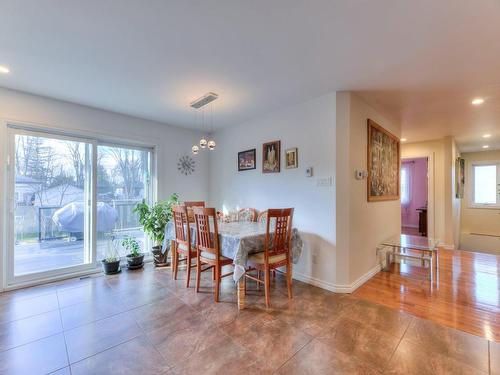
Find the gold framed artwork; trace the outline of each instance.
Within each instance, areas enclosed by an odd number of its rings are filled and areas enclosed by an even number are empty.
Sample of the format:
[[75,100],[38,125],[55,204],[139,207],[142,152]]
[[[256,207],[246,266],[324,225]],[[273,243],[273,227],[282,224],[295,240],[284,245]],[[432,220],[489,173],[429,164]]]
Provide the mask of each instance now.
[[367,124],[368,135],[367,156],[368,173],[367,184],[367,198],[369,202],[378,201],[400,200],[400,139],[370,119],[368,119]]
[[271,141],[273,142],[263,143],[262,167],[262,173],[280,173],[280,141]]
[[296,148],[292,148],[285,150],[285,167],[288,169],[297,168],[298,166],[298,149]]

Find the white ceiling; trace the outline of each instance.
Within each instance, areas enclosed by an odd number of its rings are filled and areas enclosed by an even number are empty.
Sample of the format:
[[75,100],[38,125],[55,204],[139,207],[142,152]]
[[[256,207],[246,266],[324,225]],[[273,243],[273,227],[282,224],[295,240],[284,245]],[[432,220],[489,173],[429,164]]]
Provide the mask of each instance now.
[[[462,149],[477,149],[483,142],[480,136],[487,131],[495,136],[487,142],[500,148],[500,0],[257,0],[253,1],[235,0],[174,1],[152,0],[93,0],[77,1],[55,0],[1,0],[0,5],[0,63],[10,67],[12,73],[0,76],[0,86],[21,90],[186,127],[194,127],[194,115],[189,109],[189,102],[209,91],[217,92],[216,121],[217,126],[234,125],[264,113],[336,90],[357,90],[367,101],[383,109],[391,116],[402,121],[404,137],[412,141],[455,135]],[[470,101],[473,96],[485,96],[486,103],[478,108],[471,108]]]

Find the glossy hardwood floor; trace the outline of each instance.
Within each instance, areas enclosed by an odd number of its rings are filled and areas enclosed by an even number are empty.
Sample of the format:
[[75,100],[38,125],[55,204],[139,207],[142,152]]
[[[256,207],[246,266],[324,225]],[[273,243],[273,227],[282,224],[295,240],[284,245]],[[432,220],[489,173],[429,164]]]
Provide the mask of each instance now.
[[357,297],[403,311],[422,318],[428,319],[442,325],[454,328],[495,341],[500,343],[500,256],[463,251],[439,249],[438,254],[438,276],[433,284],[427,278],[428,270],[417,266],[393,264],[391,272],[381,272],[353,293]]

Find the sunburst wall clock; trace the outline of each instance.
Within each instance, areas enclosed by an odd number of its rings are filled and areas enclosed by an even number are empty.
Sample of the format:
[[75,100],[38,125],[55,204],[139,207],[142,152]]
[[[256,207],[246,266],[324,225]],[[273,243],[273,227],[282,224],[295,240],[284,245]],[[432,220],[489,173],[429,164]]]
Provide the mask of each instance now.
[[195,170],[195,161],[190,157],[186,155],[187,156],[182,156],[179,160],[177,165],[179,173],[186,175],[186,176],[192,174]]

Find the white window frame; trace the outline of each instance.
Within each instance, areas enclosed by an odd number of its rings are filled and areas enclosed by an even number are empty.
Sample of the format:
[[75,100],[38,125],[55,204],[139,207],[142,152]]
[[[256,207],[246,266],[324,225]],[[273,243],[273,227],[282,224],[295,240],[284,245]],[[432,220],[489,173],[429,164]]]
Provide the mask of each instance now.
[[[468,199],[469,201],[469,208],[486,209],[500,209],[500,161],[496,160],[488,160],[484,161],[471,161],[469,169],[470,182],[468,183],[469,189]],[[497,192],[496,196],[498,201],[495,204],[477,203],[474,201],[475,191],[475,166],[496,166],[497,170],[497,187],[496,185]]]
[[[149,144],[143,144],[119,138],[113,140],[109,137],[76,131],[72,132],[53,127],[49,127],[6,121],[2,123],[6,128],[7,142],[6,152],[7,160],[7,166],[5,176],[7,183],[4,199],[4,245],[2,274],[3,272],[3,289],[8,290],[26,286],[49,282],[71,277],[76,277],[93,273],[99,272],[101,267],[96,257],[96,224],[94,219],[97,215],[97,163],[97,145],[104,145],[151,151],[150,166],[151,173],[148,193],[152,202],[157,200],[157,180],[156,169],[157,145]],[[14,245],[15,241],[14,228],[14,222],[11,218],[14,205],[13,197],[15,190],[15,171],[13,167],[15,151],[15,134],[38,136],[88,143],[91,147],[91,171],[92,175],[89,192],[92,206],[89,231],[90,241],[89,263],[55,270],[45,271],[33,274],[14,276]],[[149,249],[151,244],[148,237],[146,243]]]

